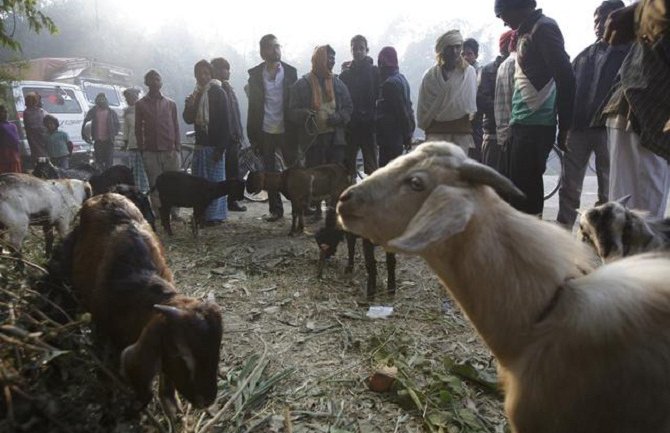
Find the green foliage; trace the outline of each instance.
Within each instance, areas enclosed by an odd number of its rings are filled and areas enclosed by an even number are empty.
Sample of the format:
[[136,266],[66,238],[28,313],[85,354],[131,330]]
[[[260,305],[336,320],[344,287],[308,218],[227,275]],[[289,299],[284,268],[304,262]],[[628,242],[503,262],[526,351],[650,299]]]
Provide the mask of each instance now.
[[21,45],[14,37],[14,32],[19,21],[26,22],[29,28],[35,32],[39,32],[46,29],[49,33],[53,34],[57,33],[58,29],[52,19],[39,10],[40,4],[37,0],[4,0],[0,6],[0,45],[7,47],[15,51],[21,51]]

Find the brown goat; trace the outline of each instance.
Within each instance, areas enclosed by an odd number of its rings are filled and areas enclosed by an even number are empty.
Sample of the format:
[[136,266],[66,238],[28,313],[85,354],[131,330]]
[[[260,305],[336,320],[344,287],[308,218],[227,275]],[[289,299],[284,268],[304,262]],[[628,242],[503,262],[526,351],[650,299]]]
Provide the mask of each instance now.
[[160,399],[169,410],[175,411],[175,388],[196,407],[204,407],[212,403],[216,397],[219,354],[222,332],[221,314],[216,304],[191,298],[177,292],[173,284],[173,276],[167,265],[161,244],[135,205],[120,194],[109,193],[92,198],[85,203],[80,212],[80,221],[68,240],[69,246],[72,284],[85,309],[91,313],[95,324],[101,333],[108,338],[121,354],[121,372],[133,388],[142,404],[148,403],[152,395],[151,384],[155,375],[161,371]]
[[520,195],[511,182],[493,170],[468,158],[457,145],[432,141],[395,160],[341,195],[337,210],[344,228],[383,245],[387,250],[421,255],[460,305],[498,361],[499,373],[505,392],[505,408],[513,433],[670,433],[670,414],[666,408],[670,394],[670,255],[657,253],[625,258],[592,270],[585,247],[562,228],[516,211],[497,195]]
[[263,190],[278,191],[291,201],[292,209],[292,224],[289,235],[304,231],[304,214],[309,204],[315,201],[327,200],[329,206],[335,206],[339,196],[352,182],[343,165],[335,164],[328,164],[309,168],[292,167],[280,173],[274,172],[250,172],[246,182],[247,191],[253,195]]

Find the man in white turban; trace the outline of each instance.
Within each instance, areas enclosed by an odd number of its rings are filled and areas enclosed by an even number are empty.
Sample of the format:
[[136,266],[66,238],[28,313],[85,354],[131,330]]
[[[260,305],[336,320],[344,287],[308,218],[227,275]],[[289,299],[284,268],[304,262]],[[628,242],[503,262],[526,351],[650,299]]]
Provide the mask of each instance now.
[[417,114],[418,126],[426,132],[426,139],[430,141],[447,141],[457,144],[467,153],[468,149],[474,147],[472,132],[471,118],[477,110],[476,102],[477,80],[475,69],[466,62],[461,56],[463,38],[459,30],[451,30],[441,36],[436,42],[437,64],[429,69],[424,75],[420,89]]

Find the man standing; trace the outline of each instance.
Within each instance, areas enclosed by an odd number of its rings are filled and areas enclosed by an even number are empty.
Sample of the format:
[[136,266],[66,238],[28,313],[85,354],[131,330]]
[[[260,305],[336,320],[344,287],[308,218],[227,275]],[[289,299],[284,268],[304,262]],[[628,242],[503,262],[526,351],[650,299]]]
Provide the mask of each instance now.
[[573,64],[576,80],[576,90],[573,125],[568,135],[564,160],[564,168],[559,195],[559,209],[557,221],[572,231],[580,203],[583,182],[591,153],[595,153],[596,171],[598,182],[598,205],[607,202],[609,198],[609,183],[610,165],[605,124],[602,120],[592,125],[594,118],[612,88],[617,74],[629,50],[629,46],[610,46],[604,39],[605,22],[610,13],[625,6],[621,0],[606,0],[596,9],[594,15],[594,28],[597,41],[588,47],[575,58]]
[[[290,88],[297,80],[297,69],[281,61],[281,46],[274,35],[269,34],[262,37],[260,41],[260,54],[264,62],[249,70],[248,91],[249,104],[247,124],[247,135],[252,147],[260,149],[266,171],[278,171],[275,162],[275,153],[281,153],[287,165],[291,166],[297,163],[297,143],[296,130],[288,121],[289,97]],[[278,220],[283,217],[283,206],[279,192],[269,193],[269,209],[270,213],[265,219],[270,222]]]
[[147,178],[142,155],[137,146],[137,141],[135,133],[136,104],[139,98],[139,90],[134,88],[127,88],[123,93],[128,105],[124,110],[123,115],[124,122],[123,125],[123,135],[124,145],[123,150],[127,151],[129,155],[129,165],[132,170],[135,184],[142,193],[147,193],[151,187]]
[[310,167],[330,163],[344,163],[346,158],[345,153],[346,144],[345,135],[345,129],[350,119],[353,109],[352,101],[346,86],[332,71],[335,63],[335,52],[330,45],[316,46],[312,59],[312,68],[310,72],[299,79],[291,89],[290,106],[290,113],[291,119],[294,123],[307,126],[302,128],[299,140],[301,152],[305,152],[306,166]]
[[364,172],[369,175],[378,167],[376,147],[374,136],[374,118],[375,104],[379,91],[379,69],[373,65],[373,59],[368,56],[369,49],[366,38],[360,35],[355,35],[351,41],[351,52],[354,59],[347,64],[339,78],[344,82],[348,89],[353,103],[353,112],[347,128],[347,153],[346,157],[347,167],[353,176],[357,170],[356,163],[359,148],[362,153],[364,168]]
[[496,122],[494,114],[494,107],[496,83],[497,76],[500,65],[509,57],[510,52],[509,47],[512,37],[513,31],[509,31],[500,36],[499,42],[499,49],[500,55],[492,62],[483,67],[480,72],[477,96],[478,115],[480,113],[482,117],[483,142],[482,147],[482,162],[495,169],[499,169],[500,155],[500,150],[499,146],[504,143],[498,143],[497,139]]
[[[82,124],[82,136],[90,145],[93,140],[95,161],[101,170],[105,170],[113,165],[114,140],[120,129],[120,123],[117,115],[109,106],[105,93],[99,93],[95,99],[95,106],[88,111]],[[84,131],[86,124],[90,121],[92,122],[91,131],[91,137],[87,137]]]
[[[176,103],[171,99],[166,97],[161,93],[162,83],[161,75],[155,70],[150,70],[145,74],[144,83],[149,89],[148,93],[135,104],[135,135],[137,142],[137,147],[142,156],[144,166],[150,186],[155,186],[156,178],[165,171],[179,171],[179,154],[181,149],[179,127]],[[155,190],[150,197],[155,213],[159,215],[160,207],[158,194]],[[174,209],[172,215],[177,215]]]
[[461,54],[468,64],[469,64],[475,68],[476,72],[479,72],[481,68],[480,64],[478,63],[479,49],[479,43],[473,38],[468,38],[463,42]]
[[670,10],[667,0],[642,0],[625,8],[613,12],[608,19],[605,39],[615,45],[635,41],[620,70],[621,80],[604,114],[609,114],[607,125],[611,161],[610,194],[615,198],[630,195],[629,207],[648,211],[651,217],[663,218],[666,213],[670,184],[670,93]]
[[[483,113],[478,103],[478,110],[472,119],[473,136],[474,144],[474,148],[469,149],[469,156],[474,159],[480,162],[482,161],[483,129]],[[479,43],[473,38],[468,38],[463,43],[461,54],[468,64],[474,67],[477,73],[478,81],[482,68],[478,62],[479,50]]]
[[[213,70],[213,78],[219,80],[227,96],[229,107],[228,111],[230,123],[230,130],[231,136],[229,149],[226,149],[225,165],[226,180],[240,180],[239,151],[244,138],[238,99],[232,86],[229,81],[230,77],[230,63],[223,57],[212,59],[211,63]],[[245,206],[239,204],[239,201],[243,199],[243,196],[236,196],[230,193],[227,197],[228,211],[243,212],[247,210]]]
[[575,79],[569,57],[565,51],[563,36],[555,21],[543,15],[542,10],[536,10],[536,0],[495,0],[495,14],[509,27],[517,31],[517,63],[520,67],[515,72],[511,125],[511,140],[509,144],[509,177],[521,191],[525,193],[526,199],[517,199],[510,202],[515,208],[529,214],[542,216],[544,201],[543,175],[549,153],[556,140],[556,130],[558,124],[558,144],[564,148],[567,134],[572,122],[575,88]]
[[426,140],[431,141],[447,141],[459,145],[467,154],[469,149],[474,147],[474,142],[472,134],[471,116],[477,112],[476,102],[477,80],[475,69],[465,61],[461,55],[463,39],[459,30],[451,30],[440,37],[436,43],[437,64],[428,70],[424,75],[420,89],[417,110],[417,116],[418,126],[426,132]]

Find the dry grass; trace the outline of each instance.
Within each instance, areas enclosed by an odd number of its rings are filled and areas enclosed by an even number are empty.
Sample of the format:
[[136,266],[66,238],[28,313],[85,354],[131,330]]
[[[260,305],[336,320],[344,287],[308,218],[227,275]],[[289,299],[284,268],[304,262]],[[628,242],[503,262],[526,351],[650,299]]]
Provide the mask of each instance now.
[[[40,336],[57,350],[60,344],[77,351],[78,356],[63,355],[47,361],[27,355],[26,347],[3,345],[0,386],[20,389],[26,393],[45,393],[62,409],[48,416],[64,421],[60,415],[69,404],[68,413],[74,414],[65,422],[70,431],[276,432],[383,433],[412,432],[502,432],[506,429],[499,396],[489,383],[495,380],[494,362],[458,309],[448,302],[439,282],[419,258],[398,257],[398,293],[389,299],[380,286],[375,304],[394,306],[394,314],[387,320],[370,320],[364,316],[367,309],[364,296],[365,272],[361,258],[353,275],[345,275],[345,247],[325,268],[323,281],[316,278],[317,247],[310,235],[288,238],[290,219],[274,224],[258,219],[268,205],[251,203],[246,214],[235,214],[223,225],[203,230],[199,239],[193,240],[186,225],[176,225],[175,238],[162,238],[179,289],[194,296],[207,297],[212,292],[222,309],[224,323],[219,399],[207,412],[194,411],[186,403],[180,420],[171,425],[155,402],[137,415],[132,410],[126,390],[113,379],[114,361],[97,362],[93,358],[102,352],[95,349],[85,320],[68,325],[67,337],[46,338],[48,331]],[[16,313],[7,308],[13,296],[25,296],[26,279],[13,275],[5,265],[3,276],[11,274],[12,284],[0,293],[0,322],[17,324]],[[384,394],[369,391],[367,379],[379,365],[395,365],[400,373],[392,391]],[[78,388],[80,398],[71,397],[52,386],[62,386],[65,380],[43,380],[56,371],[70,375],[71,388]],[[87,429],[93,405],[100,413],[99,418],[117,420],[98,430]],[[44,414],[33,414],[46,428],[22,431],[57,431],[61,428]],[[0,430],[11,423],[6,400],[0,406]],[[39,371],[26,377],[16,365],[40,364]],[[382,251],[378,251],[379,282],[386,282]],[[30,315],[30,305],[39,294],[19,302]],[[101,382],[106,395],[89,391]],[[13,413],[14,428],[26,419]],[[48,325],[24,323],[25,330]]]

